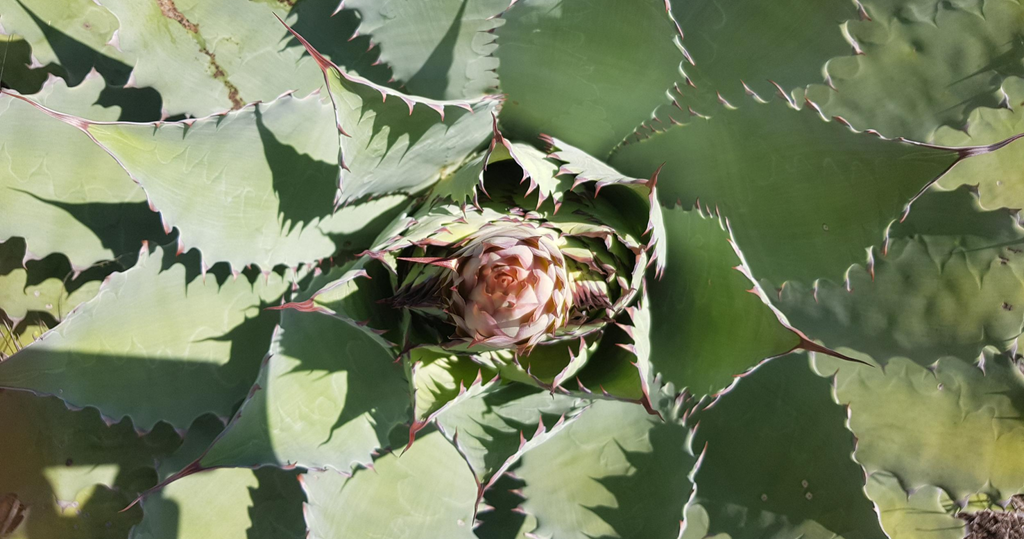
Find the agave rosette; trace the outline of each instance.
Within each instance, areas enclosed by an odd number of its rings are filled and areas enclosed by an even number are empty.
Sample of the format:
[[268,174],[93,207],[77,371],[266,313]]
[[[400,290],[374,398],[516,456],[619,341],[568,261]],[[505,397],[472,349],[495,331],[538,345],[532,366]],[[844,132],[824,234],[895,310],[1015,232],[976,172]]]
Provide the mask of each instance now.
[[128,537],[441,537],[453,539],[635,537],[959,538],[955,508],[1005,500],[1023,485],[1019,360],[1023,228],[1002,206],[1020,208],[1018,149],[1024,92],[1012,44],[1024,30],[1024,10],[1012,0],[924,5],[862,1],[764,3],[594,0],[270,1],[0,0],[5,53],[0,119],[0,454],[19,467],[0,465],[0,537]]

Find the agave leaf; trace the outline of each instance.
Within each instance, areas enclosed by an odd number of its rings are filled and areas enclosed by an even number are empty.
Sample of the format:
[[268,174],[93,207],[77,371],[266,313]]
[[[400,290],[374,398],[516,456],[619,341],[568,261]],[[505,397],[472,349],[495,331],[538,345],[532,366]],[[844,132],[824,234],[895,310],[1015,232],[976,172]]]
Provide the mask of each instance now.
[[862,4],[871,20],[849,22],[846,29],[855,47],[855,53],[830,60],[825,69],[832,88],[822,85],[811,87],[806,95],[830,116],[840,115],[859,129],[872,128],[887,136],[901,136],[921,141],[931,141],[937,128],[943,125],[961,129],[970,111],[979,106],[996,107],[1003,97],[999,87],[1005,76],[1024,76],[1024,43],[1019,39],[1024,30],[1024,7],[1012,0],[991,0],[984,2],[893,2],[886,0],[863,0]]
[[137,258],[126,254],[119,258],[120,262],[102,263],[81,272],[74,270],[66,256],[54,254],[40,260],[26,260],[26,246],[23,238],[14,238],[0,244],[0,357],[7,357],[32,342],[48,329],[61,321],[81,304],[98,294],[102,279],[116,271],[121,271],[135,263]]
[[577,384],[573,381],[579,372],[589,361],[599,347],[601,339],[592,334],[577,340],[556,342],[535,347],[528,355],[518,356],[512,351],[498,351],[479,354],[472,356],[472,360],[498,372],[503,380],[533,385],[552,392],[566,393],[566,387],[574,389]]
[[458,401],[441,412],[437,417],[437,424],[443,434],[455,443],[468,462],[481,487],[481,492],[489,488],[527,452],[539,446],[573,422],[586,403],[571,397],[556,395],[520,384],[510,384],[470,399]]
[[502,123],[516,139],[533,140],[542,132],[557,137],[593,155],[604,156],[665,100],[666,92],[678,78],[678,69],[683,56],[674,40],[678,38],[677,28],[667,14],[665,3],[657,0],[646,0],[624,3],[613,0],[591,0],[576,2],[543,0],[518,3],[505,14],[506,24],[496,30],[499,46],[495,53],[500,61],[498,72],[502,89],[509,98],[501,114]]
[[487,164],[503,160],[512,159],[523,170],[523,176],[519,183],[525,183],[529,180],[526,191],[525,196],[536,191],[537,195],[536,207],[539,208],[546,199],[551,198],[556,210],[560,207],[565,193],[571,190],[573,183],[569,177],[558,177],[561,173],[556,159],[551,159],[549,155],[529,145],[507,140],[495,127],[495,137],[492,143],[492,148]]
[[492,56],[497,45],[492,31],[504,22],[498,17],[510,4],[510,0],[448,0],[425,3],[396,1],[382,2],[375,0],[346,0],[342,6],[359,12],[361,22],[357,32],[362,35],[369,35],[373,42],[380,45],[380,59],[391,67],[395,77],[411,93],[431,98],[446,99],[473,98],[493,92],[498,86],[497,74],[498,60]]
[[132,531],[129,539],[159,539],[169,537],[191,538],[214,537],[229,539],[279,538],[284,539],[303,539],[307,535],[302,519],[302,493],[295,473],[271,468],[263,468],[258,470],[240,469],[220,469],[185,477],[163,488],[158,494],[149,496],[143,503],[144,518]]
[[432,190],[432,194],[439,197],[446,197],[456,203],[463,204],[476,200],[479,186],[483,185],[483,176],[489,157],[486,153],[481,153],[471,157],[454,172],[440,178]]
[[820,280],[810,285],[790,281],[781,291],[776,303],[795,325],[831,347],[854,347],[885,364],[893,356],[906,356],[923,365],[931,364],[937,357],[948,355],[972,362],[987,345],[1003,350],[1015,347],[1023,322],[1024,293],[1019,282],[1024,272],[1024,231],[1011,213],[1005,210],[985,211],[980,207],[978,197],[965,186],[951,192],[933,191],[920,198],[905,221],[890,230],[887,250],[873,249],[870,263],[849,268],[845,282]]
[[57,396],[74,406],[94,406],[111,419],[130,415],[137,427],[148,431],[160,419],[178,428],[186,428],[194,418],[209,411],[226,418],[236,403],[244,397],[257,372],[278,316],[261,309],[281,297],[291,282],[273,273],[250,282],[247,278],[230,279],[220,284],[212,275],[200,280],[195,261],[176,263],[170,252],[162,265],[163,252],[158,248],[153,254],[143,255],[137,265],[128,271],[112,275],[95,298],[86,303],[43,338],[0,364],[0,387],[24,389]]
[[312,59],[304,57],[300,49],[281,47],[282,33],[268,5],[240,0],[213,2],[136,2],[125,0],[104,0],[102,5],[115,15],[120,24],[118,35],[119,46],[127,57],[134,59],[133,84],[142,87],[152,87],[160,92],[166,114],[173,115],[187,113],[197,116],[205,116],[230,108],[237,109],[249,102],[270,100],[287,91],[295,90],[304,96],[323,84]]
[[[74,269],[82,270],[98,262],[137,252],[143,239],[159,241],[162,235],[158,216],[145,206],[145,193],[100,149],[70,126],[39,114],[30,104],[3,93],[0,97],[0,167],[7,172],[0,176],[0,213],[5,217],[0,223],[0,241],[17,236],[27,238],[29,258],[41,258],[58,251],[69,258]],[[95,72],[77,87],[69,88],[63,80],[55,79],[33,98],[45,105],[59,106],[103,120],[117,118],[118,110],[93,106],[106,83]],[[61,148],[59,154],[49,150],[55,147]]]
[[[166,486],[142,500],[143,519],[132,531],[130,539],[176,537],[270,538],[299,539],[306,537],[302,514],[303,496],[296,472],[267,467],[255,470],[243,469],[222,469],[188,476]],[[178,451],[161,461],[158,472],[163,478],[198,456],[225,427],[213,416],[204,416],[194,421]]]
[[340,474],[331,470],[307,473],[302,476],[302,483],[309,502],[305,513],[310,539],[325,539],[339,537],[355,539],[386,537],[440,537],[456,539],[475,539],[473,531],[477,486],[472,474],[459,452],[439,433],[434,432],[422,437],[407,451],[401,454],[389,453],[375,460],[372,469],[358,469],[352,474]]
[[44,85],[49,77],[50,73],[45,67],[33,66],[31,51],[31,47],[21,36],[13,35],[4,35],[0,32],[0,42],[7,56],[2,81],[5,87],[24,94],[32,94],[38,92]]
[[846,411],[833,401],[829,380],[817,376],[809,367],[806,356],[792,355],[772,360],[740,379],[735,386],[705,409],[695,412],[686,423],[697,425],[693,440],[693,448],[702,453],[694,477],[697,492],[689,504],[703,508],[708,518],[704,536],[726,533],[731,539],[751,538],[762,539],[800,537],[829,539],[839,537],[850,539],[885,538],[870,500],[864,494],[864,473],[850,456],[855,446],[854,436],[845,428]]
[[644,140],[621,147],[609,162],[624,173],[643,176],[664,163],[659,182],[659,198],[668,205],[680,201],[712,208],[727,218],[754,274],[779,285],[789,279],[811,280],[818,277],[838,277],[850,264],[864,260],[866,247],[880,242],[887,227],[922,189],[936,179],[959,158],[959,152],[879,139],[864,133],[854,133],[837,121],[824,122],[811,105],[797,111],[780,98],[763,105],[752,99],[736,104],[737,110],[722,109],[710,119],[694,117],[684,125],[675,125]]
[[536,518],[537,526],[530,533],[539,537],[580,538],[597,537],[674,537],[678,533],[686,500],[690,497],[692,486],[687,476],[695,460],[688,451],[687,438],[688,430],[678,424],[666,423],[646,413],[642,407],[627,403],[597,401],[574,422],[548,441],[523,455],[513,473],[523,481],[521,510]]
[[116,41],[119,25],[116,17],[98,3],[86,0],[1,0],[0,11],[3,15],[0,25],[0,33],[15,34],[23,37],[31,47],[31,58],[36,66],[55,64],[63,68],[69,84],[76,87],[94,67],[116,72],[118,78],[127,78],[132,61],[116,47]]
[[759,289],[749,278],[749,273],[722,219],[706,216],[700,210],[684,211],[678,207],[664,211],[667,231],[668,257],[666,270],[662,277],[648,279],[650,358],[654,370],[679,390],[686,388],[695,395],[714,393],[731,384],[735,376],[748,370],[767,358],[783,354],[799,346],[802,340],[775,311]]
[[29,285],[27,281],[29,272],[20,268],[5,275],[0,275],[0,304],[4,313],[14,322],[25,318],[29,312],[46,312],[59,322],[79,305],[92,298],[99,292],[100,281],[88,281],[70,293],[61,279],[51,277],[41,283]]
[[292,29],[293,34],[317,61],[323,71],[334,106],[341,151],[341,203],[398,192],[414,193],[431,185],[463,162],[488,139],[492,131],[492,121],[501,100],[490,96],[474,100],[443,101],[410,96],[373,83],[363,78],[347,73],[324,57]]
[[640,359],[639,354],[648,348],[635,348],[636,338],[646,340],[649,332],[642,328],[634,328],[628,313],[624,313],[616,319],[615,323],[607,325],[598,347],[587,363],[577,374],[574,380],[563,385],[570,390],[576,389],[588,398],[604,398],[627,401],[652,407],[657,403],[651,402],[651,385],[654,381],[649,356]]
[[897,478],[889,474],[879,472],[869,475],[865,491],[875,504],[883,527],[889,537],[933,539],[960,539],[964,537],[963,521],[950,514],[950,508],[958,507],[941,488],[929,485],[906,492]]
[[[267,269],[279,264],[293,266],[331,255],[337,246],[368,234],[351,232],[381,226],[370,212],[391,212],[391,203],[358,205],[336,212],[338,160],[336,132],[331,120],[331,106],[317,96],[299,99],[288,95],[268,104],[256,104],[234,112],[193,121],[145,124],[89,122],[43,108],[46,113],[84,131],[114,157],[145,190],[152,205],[161,211],[165,229],[179,228],[179,249],[198,248],[207,264],[225,260],[234,268],[255,264]],[[354,227],[351,219],[370,217]]]
[[411,386],[413,393],[413,429],[418,430],[443,411],[463,400],[480,398],[481,394],[489,388],[486,383],[492,380],[496,373],[485,369],[467,357],[418,347],[410,352],[406,359],[411,373]]
[[849,53],[853,48],[845,37],[841,23],[859,17],[856,3],[843,0],[810,3],[803,0],[789,0],[779,3],[750,3],[733,0],[724,2],[670,0],[671,11],[681,28],[682,42],[687,61],[682,64],[684,78],[670,94],[682,111],[691,106],[701,113],[713,114],[721,102],[741,104],[748,90],[766,98],[779,91],[788,92],[795,88],[822,81],[822,66],[829,58]]
[[[976,185],[982,207],[992,209],[1004,207],[1009,208],[1024,208],[1024,193],[1021,188],[1024,166],[1021,149],[1024,148],[1024,143],[1017,141],[1004,150],[969,160],[954,168],[940,180],[939,185],[950,190],[961,185]],[[1024,79],[1010,76],[1002,84],[1003,101],[999,105],[1012,108],[990,108],[980,107],[971,111],[964,130],[943,126],[936,131],[935,139],[938,144],[955,146],[992,144],[1024,132],[1024,109],[1018,105],[1024,101]]]
[[[0,506],[3,510],[5,538],[22,539],[39,537],[86,538],[124,536],[143,517],[138,508],[121,512],[138,492],[154,483],[153,457],[173,451],[181,441],[166,425],[151,434],[139,436],[128,419],[108,426],[95,410],[71,411],[57,398],[35,396],[25,391],[0,391],[0,447],[5,463],[0,469],[0,484],[4,493],[0,498]],[[20,523],[12,517],[20,512],[23,519]]]
[[988,494],[993,500],[1004,500],[1022,491],[1024,468],[1016,457],[1024,448],[1024,425],[1019,416],[1024,400],[1024,380],[1017,360],[1008,356],[985,353],[976,365],[951,357],[941,357],[929,366],[921,366],[905,358],[893,358],[884,369],[845,364],[838,367],[827,358],[817,358],[816,367],[821,374],[834,375],[837,400],[850,408],[849,428],[859,440],[854,457],[868,473],[887,472],[895,476],[903,488],[910,490],[932,484],[946,491],[956,501],[977,493]]
[[221,437],[187,472],[214,467],[248,467],[274,465],[286,467],[329,468],[346,473],[356,465],[369,463],[373,452],[387,445],[388,435],[393,427],[406,421],[409,404],[409,391],[402,367],[376,335],[338,319],[315,313],[289,311],[284,312],[269,358],[247,400]]

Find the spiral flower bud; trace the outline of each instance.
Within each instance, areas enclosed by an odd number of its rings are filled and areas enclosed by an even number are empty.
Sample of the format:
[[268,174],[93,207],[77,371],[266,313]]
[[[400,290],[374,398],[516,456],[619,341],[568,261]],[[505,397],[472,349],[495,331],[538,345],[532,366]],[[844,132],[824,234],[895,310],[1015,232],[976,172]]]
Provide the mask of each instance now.
[[504,348],[533,346],[565,325],[572,309],[572,286],[565,259],[558,245],[558,235],[526,222],[491,223],[476,235],[456,254],[451,286],[447,289],[450,315],[456,326],[458,335],[489,346]]

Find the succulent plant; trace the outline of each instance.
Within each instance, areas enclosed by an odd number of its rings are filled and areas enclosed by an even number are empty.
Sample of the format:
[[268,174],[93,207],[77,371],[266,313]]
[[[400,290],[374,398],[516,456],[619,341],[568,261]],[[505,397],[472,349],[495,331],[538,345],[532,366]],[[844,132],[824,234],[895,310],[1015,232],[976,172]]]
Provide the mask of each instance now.
[[1024,368],[1016,343],[1024,328],[1024,230],[1019,222],[1024,90],[1024,8],[1014,1],[879,0],[769,3],[656,0],[217,0],[0,0],[3,58],[0,116],[0,539],[12,538],[702,538],[959,538],[977,514],[994,519],[1024,488]]

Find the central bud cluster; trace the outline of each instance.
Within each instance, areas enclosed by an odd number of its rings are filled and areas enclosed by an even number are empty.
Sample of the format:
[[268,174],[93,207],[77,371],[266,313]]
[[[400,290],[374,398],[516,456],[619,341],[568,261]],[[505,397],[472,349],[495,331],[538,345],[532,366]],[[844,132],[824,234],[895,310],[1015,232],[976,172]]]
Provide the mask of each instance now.
[[454,257],[454,272],[449,273],[451,285],[445,287],[449,313],[456,326],[457,335],[494,348],[531,347],[567,324],[572,308],[572,284],[565,259],[558,245],[558,235],[527,222],[491,223],[481,229]]

